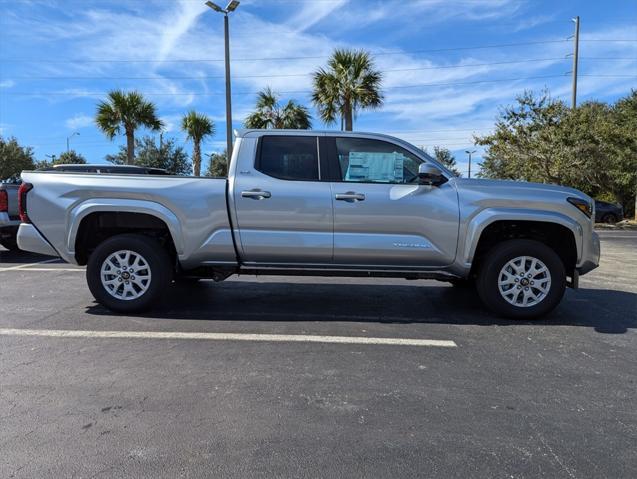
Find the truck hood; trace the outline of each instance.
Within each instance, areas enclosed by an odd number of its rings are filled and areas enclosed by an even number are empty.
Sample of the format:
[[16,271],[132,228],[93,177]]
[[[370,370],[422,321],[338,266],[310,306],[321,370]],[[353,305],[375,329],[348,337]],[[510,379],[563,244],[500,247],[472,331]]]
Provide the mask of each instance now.
[[526,197],[532,196],[539,197],[543,196],[548,198],[557,196],[572,197],[577,197],[592,202],[592,198],[580,191],[574,188],[559,185],[507,180],[468,179],[464,178],[456,178],[456,185],[460,191],[465,190],[495,194],[499,197],[512,197],[517,198],[521,196]]

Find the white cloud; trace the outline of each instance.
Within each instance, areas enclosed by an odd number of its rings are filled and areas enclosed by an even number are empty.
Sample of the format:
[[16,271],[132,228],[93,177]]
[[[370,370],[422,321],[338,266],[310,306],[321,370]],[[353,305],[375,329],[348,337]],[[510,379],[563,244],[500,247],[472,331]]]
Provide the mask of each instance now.
[[512,29],[512,32],[516,32],[533,28],[551,21],[555,18],[555,15],[536,15],[521,19]]
[[[295,32],[303,32],[309,29],[337,10],[342,11],[344,6],[348,3],[349,0],[335,0],[331,1],[314,1],[304,2],[295,14],[286,21],[286,25]],[[336,18],[331,17],[331,25]]]
[[170,54],[181,36],[188,32],[202,13],[209,9],[203,2],[194,2],[186,0],[181,0],[177,2],[179,11],[171,14],[171,21],[167,24],[163,30],[159,47],[159,59],[164,59]]
[[83,114],[78,114],[70,118],[65,121],[65,125],[68,129],[75,130],[84,128],[90,126],[94,124],[94,117]]
[[163,131],[166,133],[177,132],[180,130],[181,119],[181,115],[166,115],[160,117],[160,118],[164,125]]
[[12,79],[8,79],[6,80],[0,81],[0,88],[10,88],[14,86],[15,86],[15,81],[11,80]]

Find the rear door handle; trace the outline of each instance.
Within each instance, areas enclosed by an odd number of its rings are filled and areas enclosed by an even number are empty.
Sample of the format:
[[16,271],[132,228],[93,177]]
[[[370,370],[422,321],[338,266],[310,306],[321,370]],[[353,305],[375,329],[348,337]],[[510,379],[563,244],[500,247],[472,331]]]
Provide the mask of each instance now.
[[365,195],[360,193],[351,192],[348,192],[344,193],[338,193],[334,196],[336,200],[351,202],[364,201],[365,199]]
[[245,198],[249,198],[259,200],[266,199],[271,197],[271,193],[268,191],[263,191],[259,189],[255,189],[253,190],[243,191],[241,192],[241,196]]

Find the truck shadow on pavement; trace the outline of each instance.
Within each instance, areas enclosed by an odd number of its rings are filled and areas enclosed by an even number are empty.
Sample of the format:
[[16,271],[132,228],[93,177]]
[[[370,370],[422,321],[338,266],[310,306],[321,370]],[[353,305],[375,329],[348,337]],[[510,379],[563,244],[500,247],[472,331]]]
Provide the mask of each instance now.
[[[176,320],[306,322],[312,321],[369,322],[396,324],[430,323],[437,324],[489,326],[495,325],[574,326],[589,327],[600,333],[621,334],[637,327],[637,293],[597,289],[568,290],[562,303],[550,314],[539,320],[516,321],[498,317],[484,308],[474,290],[451,287],[442,283],[438,286],[424,285],[383,285],[340,283],[299,283],[234,281],[222,283],[205,281],[191,285],[174,285],[161,304],[151,311],[140,316],[148,318]],[[98,305],[87,308],[88,314],[105,315],[114,314]]]

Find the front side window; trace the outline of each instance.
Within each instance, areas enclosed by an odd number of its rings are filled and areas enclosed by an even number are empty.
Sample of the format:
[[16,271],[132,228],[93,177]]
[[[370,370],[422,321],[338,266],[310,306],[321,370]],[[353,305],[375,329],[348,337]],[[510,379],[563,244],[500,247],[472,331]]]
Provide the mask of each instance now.
[[406,150],[394,144],[379,140],[359,138],[344,138],[336,138],[336,145],[341,181],[350,182],[381,183],[403,184],[408,183],[416,183],[418,179],[418,167],[423,161]]
[[269,176],[287,180],[310,181],[319,181],[317,138],[310,136],[263,136],[260,141],[260,152],[256,167],[257,170]]

